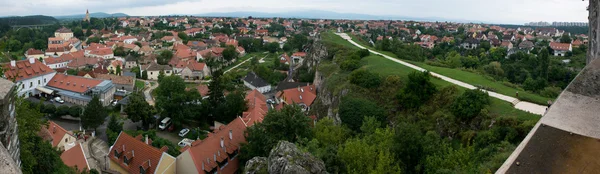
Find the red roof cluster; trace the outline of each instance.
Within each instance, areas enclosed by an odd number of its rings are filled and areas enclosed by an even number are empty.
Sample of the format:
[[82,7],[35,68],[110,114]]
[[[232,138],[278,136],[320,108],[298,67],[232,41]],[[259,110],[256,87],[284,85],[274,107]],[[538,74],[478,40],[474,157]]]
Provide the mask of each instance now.
[[90,168],[85,153],[80,143],[77,143],[77,145],[63,152],[62,153],[60,157],[64,164],[71,167],[76,167],[80,173],[81,172],[91,169]]
[[[247,94],[246,99],[248,103],[248,110],[240,117],[234,120],[227,125],[217,128],[203,140],[194,141],[191,146],[187,146],[181,150],[182,152],[189,151],[192,157],[194,163],[199,173],[207,173],[218,167],[218,162],[222,162],[229,158],[229,156],[239,152],[240,143],[245,142],[244,131],[250,126],[257,122],[262,122],[262,121],[268,110],[266,103],[266,98],[261,93],[256,90],[254,90]],[[239,167],[238,157],[237,159],[229,160],[229,165],[228,165],[221,169],[216,169],[223,173],[234,173]]]
[[83,93],[92,88],[96,86],[102,82],[102,80],[92,79],[85,78],[77,76],[73,76],[62,74],[57,74],[48,82],[47,86],[74,92]]
[[[166,146],[160,149],[150,146],[151,142],[145,143],[141,135],[139,135],[135,138],[131,136],[124,132],[121,132],[118,137],[111,149],[109,151],[108,155],[111,160],[130,173],[134,174],[140,173],[140,168],[142,168],[148,173],[154,173],[162,156],[168,149]],[[125,158],[127,158],[128,164],[125,164]],[[118,156],[114,155],[118,154]]]
[[288,104],[286,105],[297,104],[304,104],[308,107],[310,107],[316,98],[316,89],[314,85],[306,85],[308,86],[303,86],[301,87],[283,90],[283,91],[278,93],[277,96],[282,97],[284,101],[285,102],[280,105]]
[[9,63],[3,65],[4,74],[7,79],[14,79],[17,81],[19,81],[36,77],[55,72],[50,68],[35,58],[31,58],[31,59],[19,61],[14,62],[14,67],[13,62]]

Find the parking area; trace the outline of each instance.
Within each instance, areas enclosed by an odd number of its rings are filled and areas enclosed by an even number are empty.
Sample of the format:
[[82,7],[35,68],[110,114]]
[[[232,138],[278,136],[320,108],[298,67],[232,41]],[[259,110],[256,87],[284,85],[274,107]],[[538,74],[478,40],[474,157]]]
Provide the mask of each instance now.
[[[48,101],[44,101],[42,102],[46,105],[52,104],[56,106],[57,107],[65,105],[66,106],[70,106],[68,107],[74,106],[74,104],[66,102],[65,102],[62,104],[55,102]],[[40,101],[40,99],[34,97],[30,97],[25,100],[27,100],[33,103],[39,103]]]
[[163,131],[157,130],[156,133],[157,136],[161,138],[165,139],[171,142],[176,145],[177,144],[184,138],[179,137],[178,134],[179,131],[175,131],[175,129],[173,132]]

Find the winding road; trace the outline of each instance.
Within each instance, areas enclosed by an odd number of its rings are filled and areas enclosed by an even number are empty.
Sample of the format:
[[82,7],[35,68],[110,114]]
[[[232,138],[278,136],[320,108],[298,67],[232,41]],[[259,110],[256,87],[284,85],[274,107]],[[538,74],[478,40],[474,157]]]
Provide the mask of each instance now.
[[[528,102],[521,101],[516,98],[490,91],[486,91],[490,96],[513,104],[515,108],[523,111],[539,115],[543,115],[548,107]],[[372,53],[378,55],[395,62],[416,70],[421,71],[426,71],[425,69],[398,59],[388,56],[372,50],[364,47],[353,41],[352,38],[345,33],[335,33],[352,44],[362,49],[368,49]],[[469,89],[476,89],[476,87],[470,84],[465,83],[430,71],[430,74],[433,76],[456,85]]]

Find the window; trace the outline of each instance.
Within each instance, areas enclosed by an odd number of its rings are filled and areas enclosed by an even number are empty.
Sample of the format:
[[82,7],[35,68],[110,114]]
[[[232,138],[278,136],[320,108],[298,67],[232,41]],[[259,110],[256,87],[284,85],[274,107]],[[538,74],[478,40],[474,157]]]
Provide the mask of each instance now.
[[129,163],[129,161],[125,155],[124,160],[125,165],[128,165]]
[[22,83],[22,89],[26,88],[25,87],[24,83],[23,85]]
[[141,166],[140,167],[140,171],[139,169],[140,173],[141,174],[146,174],[146,170]]
[[65,142],[69,141],[68,140],[68,139],[69,138],[65,139]]
[[42,84],[41,83],[40,79],[39,81],[38,79],[38,85]]
[[153,73],[154,72],[150,72],[151,76]]
[[114,155],[116,158],[120,158],[120,155],[117,150],[114,150]]
[[30,82],[30,88],[33,87],[33,82]]
[[46,83],[46,78],[44,78],[44,83]]

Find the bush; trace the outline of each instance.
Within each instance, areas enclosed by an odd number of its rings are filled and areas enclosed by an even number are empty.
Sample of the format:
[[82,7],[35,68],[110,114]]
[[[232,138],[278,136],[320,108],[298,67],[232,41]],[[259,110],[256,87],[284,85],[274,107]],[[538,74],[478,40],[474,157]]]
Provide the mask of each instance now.
[[65,115],[69,115],[69,109],[70,109],[69,107],[65,105],[62,105],[57,108],[54,116],[56,117],[60,117]]
[[80,117],[83,110],[83,108],[79,106],[73,106],[69,108],[69,113],[68,111],[69,115],[70,115],[74,117]]
[[357,54],[361,57],[359,58],[363,58],[366,57],[370,55],[370,53],[368,49],[362,49],[358,51],[357,50]]
[[467,121],[468,122],[475,117],[479,115],[484,108],[491,103],[491,101],[487,93],[479,89],[472,90],[468,90],[456,99],[452,106],[452,112],[455,116],[463,121]]
[[428,65],[440,67],[449,68],[455,68],[453,67],[452,67],[442,62],[434,61],[427,60],[424,62]]
[[381,77],[376,73],[370,72],[364,69],[354,70],[350,75],[350,83],[366,88],[376,88],[380,86],[381,82]]
[[558,87],[556,87],[550,86],[552,87],[547,87],[540,91],[540,95],[544,96],[545,97],[551,98],[555,98],[559,96],[562,90]]
[[352,71],[356,69],[360,68],[360,62],[357,60],[346,60],[341,63],[340,68],[347,71]]

